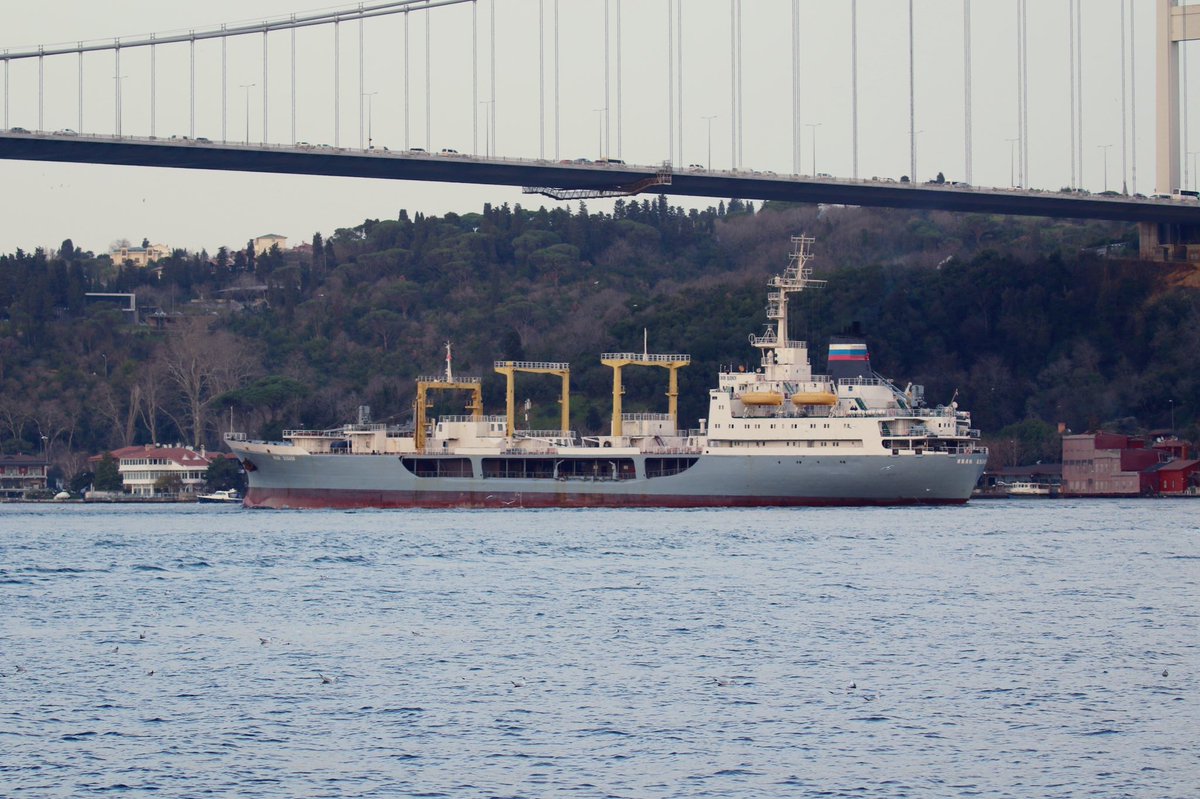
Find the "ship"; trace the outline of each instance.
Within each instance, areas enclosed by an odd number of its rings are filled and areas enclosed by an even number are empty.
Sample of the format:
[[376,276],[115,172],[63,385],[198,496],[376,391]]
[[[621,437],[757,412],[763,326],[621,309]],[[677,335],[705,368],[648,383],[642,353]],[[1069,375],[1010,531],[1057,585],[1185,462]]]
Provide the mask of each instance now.
[[[789,336],[789,299],[826,283],[812,277],[812,236],[794,236],[786,268],[768,281],[767,329],[747,342],[761,358],[759,367],[722,367],[709,393],[708,416],[686,430],[677,424],[678,372],[692,360],[687,354],[640,352],[605,352],[600,361],[613,371],[613,411],[608,435],[580,436],[570,429],[570,363],[497,360],[494,371],[507,379],[505,415],[484,415],[480,377],[454,375],[450,344],[446,345],[444,374],[417,378],[413,423],[407,427],[372,422],[369,407],[360,406],[357,421],[332,429],[283,431],[281,441],[250,440],[242,433],[226,433],[226,441],[248,474],[244,505],[251,508],[487,508],[836,506],[961,504],[968,500],[988,458],[969,416],[953,398],[945,405],[927,406],[922,385],[899,386],[873,371],[865,339],[838,335],[828,343],[827,374],[814,374],[807,343]],[[560,429],[540,430],[517,428],[514,380],[518,372],[555,376],[562,380]],[[622,370],[636,366],[666,369],[669,380],[667,413],[623,413]],[[464,414],[428,418],[432,392],[460,392],[470,396]]]

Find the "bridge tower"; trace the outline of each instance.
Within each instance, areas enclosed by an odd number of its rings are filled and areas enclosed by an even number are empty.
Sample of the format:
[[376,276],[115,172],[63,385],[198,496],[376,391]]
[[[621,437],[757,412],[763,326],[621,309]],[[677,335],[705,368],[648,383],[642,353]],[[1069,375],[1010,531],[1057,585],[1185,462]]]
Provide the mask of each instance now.
[[1179,42],[1200,40],[1200,5],[1180,5],[1180,0],[1158,0],[1157,31],[1156,105],[1157,121],[1156,166],[1156,192],[1164,194],[1172,193],[1179,188],[1185,188],[1181,182],[1180,91]]
[[[1180,0],[1158,0],[1156,62],[1156,124],[1157,130],[1155,186],[1158,194],[1173,194],[1184,187],[1181,170],[1180,43],[1200,39],[1200,5],[1182,5]],[[1147,260],[1200,260],[1200,226],[1168,223],[1139,222],[1140,258]]]

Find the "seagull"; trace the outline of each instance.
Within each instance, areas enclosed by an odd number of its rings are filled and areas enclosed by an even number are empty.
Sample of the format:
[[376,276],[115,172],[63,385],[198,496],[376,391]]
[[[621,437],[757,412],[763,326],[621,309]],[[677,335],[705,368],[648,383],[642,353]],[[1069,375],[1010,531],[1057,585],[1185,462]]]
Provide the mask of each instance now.
[[270,640],[271,639],[267,638],[259,637],[260,645],[264,646],[268,644]]
[[1162,677],[1168,677],[1168,670],[1164,669],[1162,672]]
[[149,675],[147,676],[152,676],[155,674],[155,670],[150,670],[147,674]]
[[114,646],[112,653],[115,654],[119,652],[119,646]]
[[139,640],[145,640],[146,636],[144,632],[140,632],[142,633],[139,633]]
[[852,682],[850,686],[848,687],[852,690],[857,689],[857,685],[856,682]]
[[333,684],[336,680],[336,678],[326,676],[318,672],[318,676],[323,684]]
[[16,668],[16,673],[24,673],[26,672],[26,668],[22,665],[17,665]]
[[520,681],[510,680],[511,684],[516,688],[524,687],[525,683],[523,679]]
[[716,685],[720,687],[727,687],[732,685],[732,680],[724,678],[714,677],[713,680]]

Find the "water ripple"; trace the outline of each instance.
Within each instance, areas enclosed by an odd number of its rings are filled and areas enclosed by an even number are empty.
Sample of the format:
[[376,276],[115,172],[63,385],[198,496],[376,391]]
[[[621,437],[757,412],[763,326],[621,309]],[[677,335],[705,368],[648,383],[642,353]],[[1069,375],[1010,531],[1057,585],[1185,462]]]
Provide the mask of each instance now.
[[1048,507],[985,502],[959,509],[671,511],[212,512],[198,506],[19,506],[0,531],[0,795],[64,798],[92,794],[235,795],[251,799],[301,796],[859,797],[1188,796],[1194,788],[1195,712],[1200,669],[1199,558],[1193,503],[1063,502]]

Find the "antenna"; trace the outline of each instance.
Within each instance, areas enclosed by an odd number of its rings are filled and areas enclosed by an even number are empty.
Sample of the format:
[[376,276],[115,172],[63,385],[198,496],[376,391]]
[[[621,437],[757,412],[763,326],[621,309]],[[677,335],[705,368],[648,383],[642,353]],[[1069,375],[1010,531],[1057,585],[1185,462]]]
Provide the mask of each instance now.
[[445,344],[446,352],[446,382],[453,382],[452,367],[452,363],[451,342],[447,341]]
[[643,356],[646,356],[648,353],[648,329],[644,327],[643,332],[644,345],[643,348]]

